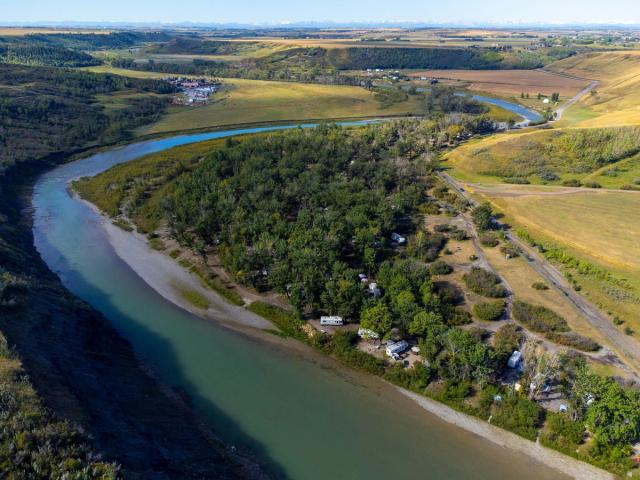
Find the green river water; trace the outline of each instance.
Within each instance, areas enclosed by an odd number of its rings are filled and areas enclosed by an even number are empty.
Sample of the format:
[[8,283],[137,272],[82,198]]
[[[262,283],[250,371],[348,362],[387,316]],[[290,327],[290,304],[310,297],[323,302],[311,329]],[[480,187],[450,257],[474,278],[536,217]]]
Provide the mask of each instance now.
[[69,289],[102,312],[165,383],[183,389],[193,400],[194,407],[226,442],[248,449],[276,477],[300,480],[349,479],[501,479],[540,480],[565,478],[528,457],[509,451],[441,421],[375,378],[349,371],[322,359],[240,334],[195,317],[163,299],[129,268],[113,251],[101,226],[99,217],[87,206],[69,195],[66,188],[70,179],[100,172],[115,164],[179,145],[234,134],[262,130],[251,129],[161,139],[125,146],[59,167],[42,176],[36,184],[33,198],[35,243],[43,258]]

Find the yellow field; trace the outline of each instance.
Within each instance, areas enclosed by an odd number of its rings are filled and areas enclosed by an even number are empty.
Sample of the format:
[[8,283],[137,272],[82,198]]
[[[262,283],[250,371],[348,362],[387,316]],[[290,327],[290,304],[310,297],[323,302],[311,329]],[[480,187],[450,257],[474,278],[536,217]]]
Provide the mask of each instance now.
[[373,93],[358,87],[322,85],[234,79],[226,79],[225,84],[230,86],[228,90],[217,94],[209,105],[198,107],[172,107],[167,115],[157,123],[139,132],[146,134],[230,125],[267,122],[357,118],[420,113],[420,106],[417,99],[413,98],[385,109],[373,98]]
[[640,332],[640,239],[640,192],[617,192],[603,190],[554,195],[533,194],[517,196],[485,193],[484,196],[506,215],[505,221],[513,226],[522,227],[537,240],[560,246],[573,256],[587,261],[606,270],[618,278],[625,278],[632,287],[630,298],[622,298],[611,291],[617,289],[597,278],[581,275],[578,280],[583,289],[582,293],[604,311],[622,317],[635,331]]
[[[569,109],[567,118],[563,120],[563,125],[574,124],[578,126],[614,126],[634,124],[640,124],[640,51],[620,51],[616,52],[592,53],[574,57],[557,62],[547,67],[551,71],[597,80],[601,83],[594,95],[589,95],[580,101],[578,105]],[[573,115],[571,110],[577,110],[579,115]]]
[[425,77],[459,81],[471,84],[469,88],[486,92],[519,96],[523,92],[535,96],[539,93],[550,95],[555,92],[560,93],[561,97],[571,97],[587,85],[587,81],[577,79],[539,70],[424,70],[410,73],[411,77]]

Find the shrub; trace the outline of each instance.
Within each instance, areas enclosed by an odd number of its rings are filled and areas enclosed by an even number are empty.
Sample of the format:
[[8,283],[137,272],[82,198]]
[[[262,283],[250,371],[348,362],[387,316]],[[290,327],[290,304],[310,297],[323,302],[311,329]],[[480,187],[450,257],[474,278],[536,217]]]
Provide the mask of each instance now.
[[494,406],[492,417],[492,423],[508,430],[532,441],[536,439],[538,429],[543,419],[543,409],[533,401],[526,397],[515,394],[507,395],[501,403]]
[[501,298],[506,296],[506,290],[500,283],[500,279],[493,273],[478,267],[473,267],[470,273],[464,275],[463,279],[467,287],[476,294],[491,298]]
[[548,412],[546,424],[541,436],[541,444],[548,446],[570,455],[575,455],[575,451],[582,442],[585,430],[584,421],[574,421],[568,415],[552,412]]
[[520,327],[515,324],[506,324],[499,328],[494,337],[494,348],[497,353],[502,356],[509,356],[514,350],[519,349],[521,344],[524,339],[524,334]]
[[585,181],[584,186],[588,188],[592,188],[597,189],[602,188],[602,185],[596,182],[589,181],[591,182],[586,182]]
[[460,326],[467,325],[472,323],[471,315],[467,311],[460,307],[456,307],[446,314],[446,321],[447,325],[452,326]]
[[503,182],[509,184],[520,184],[525,185],[530,184],[530,182],[527,178],[521,177],[508,177],[502,179]]
[[576,179],[568,179],[562,182],[563,187],[564,186],[571,187],[580,187],[582,186],[582,182],[580,180]]
[[551,332],[546,334],[546,338],[555,343],[573,348],[582,351],[589,352],[593,352],[597,351],[601,348],[599,344],[591,339],[572,332],[562,333]]
[[546,170],[544,170],[539,173],[539,177],[544,181],[556,181],[560,179],[559,175],[552,171]]
[[497,246],[499,243],[499,241],[496,234],[492,232],[484,232],[480,234],[479,238],[480,242],[483,246],[492,248]]
[[441,260],[438,260],[429,266],[429,273],[432,275],[446,275],[452,272],[453,268],[445,262]]
[[501,253],[502,253],[506,256],[513,258],[518,257],[520,254],[520,250],[515,246],[509,243],[505,245],[503,245],[500,249]]
[[474,315],[480,320],[485,321],[495,321],[501,318],[504,312],[505,306],[505,301],[499,301],[497,302],[487,302],[481,303],[474,305],[473,310]]
[[460,229],[456,229],[450,232],[450,237],[455,240],[460,241],[468,240],[469,238],[468,233],[464,230]]
[[542,291],[547,290],[549,290],[549,288],[547,284],[543,282],[538,281],[536,282],[535,282],[531,285],[534,289]]
[[513,306],[513,314],[515,319],[526,326],[529,330],[540,333],[557,332],[568,332],[569,328],[565,320],[552,311],[543,306],[537,305],[533,305],[520,301],[516,301]]

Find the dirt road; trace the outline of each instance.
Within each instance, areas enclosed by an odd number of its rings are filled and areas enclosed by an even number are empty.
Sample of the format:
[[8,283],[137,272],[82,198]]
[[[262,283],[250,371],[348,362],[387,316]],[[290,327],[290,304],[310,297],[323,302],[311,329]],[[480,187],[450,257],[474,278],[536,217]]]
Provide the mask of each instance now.
[[[597,330],[609,341],[610,345],[626,362],[635,374],[640,374],[640,349],[637,342],[630,337],[621,332],[614,326],[609,318],[590,302],[576,292],[567,281],[561,272],[553,266],[533,249],[519,239],[512,232],[506,231],[506,238],[525,253],[525,257],[533,269],[552,286],[565,296],[577,311],[588,321],[591,326]],[[446,182],[473,205],[477,205],[477,203],[466,190],[461,183],[457,181],[445,172],[439,172],[440,178]]]

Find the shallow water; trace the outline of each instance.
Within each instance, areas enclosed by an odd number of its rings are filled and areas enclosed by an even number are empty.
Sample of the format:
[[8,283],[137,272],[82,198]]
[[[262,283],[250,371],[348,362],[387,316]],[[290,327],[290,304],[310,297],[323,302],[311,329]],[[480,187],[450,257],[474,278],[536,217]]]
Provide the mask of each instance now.
[[189,314],[159,296],[118,257],[110,246],[97,214],[81,202],[73,199],[66,191],[68,181],[79,176],[93,175],[116,164],[178,145],[236,134],[276,129],[271,127],[263,129],[248,129],[154,140],[122,147],[62,166],[42,176],[36,184],[33,198],[35,243],[43,258],[69,289],[105,314],[119,332],[130,341],[136,351],[166,384],[182,388],[193,400],[195,407],[226,442],[247,447],[277,476],[305,480],[344,479],[501,479],[544,480],[564,477],[527,457],[510,452],[439,420],[376,379],[336,368],[333,364],[236,333]]

